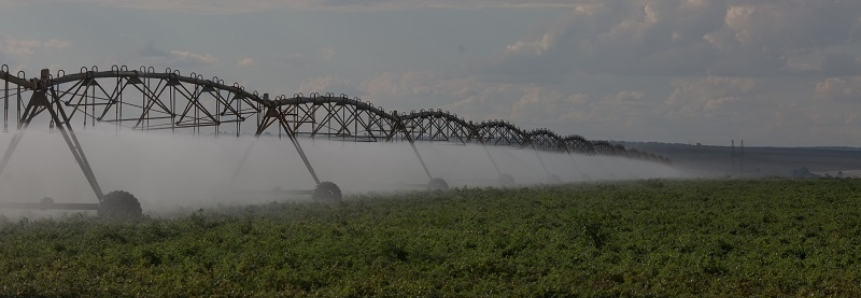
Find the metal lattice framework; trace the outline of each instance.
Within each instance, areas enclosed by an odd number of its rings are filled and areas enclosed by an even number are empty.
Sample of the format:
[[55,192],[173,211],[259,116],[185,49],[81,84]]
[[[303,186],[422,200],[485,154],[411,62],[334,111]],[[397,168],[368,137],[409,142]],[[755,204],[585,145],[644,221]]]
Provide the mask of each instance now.
[[[524,130],[504,120],[495,120],[473,123],[447,111],[437,110],[423,110],[402,114],[396,111],[390,112],[358,98],[350,98],[345,95],[319,94],[285,96],[269,99],[268,94],[247,91],[237,83],[229,85],[217,77],[209,79],[194,73],[185,76],[176,70],[156,71],[152,67],[130,70],[124,66],[114,66],[108,71],[99,71],[97,67],[81,68],[80,73],[68,74],[63,71],[47,77],[50,95],[61,102],[70,119],[78,119],[85,127],[104,122],[139,130],[188,129],[200,134],[209,126],[214,134],[224,133],[218,128],[232,125],[232,133],[239,136],[244,127],[242,123],[251,118],[256,119],[256,133],[266,133],[270,128],[284,134],[360,142],[403,141],[474,143],[523,147],[530,146],[540,150],[618,156],[668,162],[666,158],[638,152],[627,152],[625,148],[605,141],[589,141],[579,135],[561,136],[547,129]],[[22,72],[12,75],[4,64],[0,72],[4,87],[2,94],[4,101],[4,130],[9,130],[10,101],[14,100],[18,128],[31,121],[24,116],[35,83]],[[284,121],[284,125],[272,125]]]
[[[578,135],[563,136],[546,129],[524,130],[504,120],[494,120],[475,123],[443,110],[423,110],[407,113],[389,112],[368,102],[342,95],[313,93],[309,95],[279,96],[271,100],[268,94],[247,91],[237,83],[229,85],[217,77],[208,79],[194,73],[183,75],[178,71],[169,69],[158,73],[152,66],[131,70],[124,66],[113,66],[110,70],[100,71],[97,67],[81,68],[78,73],[68,74],[62,70],[53,75],[45,68],[37,78],[29,78],[22,70],[13,75],[5,64],[0,68],[1,94],[3,101],[3,131],[9,131],[9,120],[14,118],[17,131],[0,161],[0,173],[6,167],[24,131],[43,113],[51,114],[47,125],[60,131],[100,201],[104,196],[81,146],[74,134],[72,124],[92,127],[98,123],[138,130],[182,130],[200,134],[210,130],[214,134],[231,133],[238,137],[252,125],[255,136],[279,134],[287,136],[317,184],[326,185],[317,176],[297,138],[305,137],[356,142],[409,142],[432,184],[445,185],[444,181],[432,176],[414,142],[446,142],[460,144],[474,143],[483,145],[508,146],[572,154],[599,155],[630,158],[669,164],[669,159],[604,141],[590,141]],[[330,188],[327,195],[340,197],[340,190]],[[16,115],[10,115],[10,109],[14,109]]]

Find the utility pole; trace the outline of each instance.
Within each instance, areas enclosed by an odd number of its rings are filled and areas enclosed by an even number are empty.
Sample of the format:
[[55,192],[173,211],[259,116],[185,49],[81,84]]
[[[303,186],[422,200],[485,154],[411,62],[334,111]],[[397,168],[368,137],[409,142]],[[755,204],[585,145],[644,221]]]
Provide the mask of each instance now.
[[740,176],[743,175],[744,171],[744,141],[742,138],[740,145],[740,151],[739,164],[740,162],[739,174]]
[[732,140],[731,141],[731,150],[730,155],[731,167],[730,172],[731,174],[735,174],[736,172],[736,156],[734,139]]

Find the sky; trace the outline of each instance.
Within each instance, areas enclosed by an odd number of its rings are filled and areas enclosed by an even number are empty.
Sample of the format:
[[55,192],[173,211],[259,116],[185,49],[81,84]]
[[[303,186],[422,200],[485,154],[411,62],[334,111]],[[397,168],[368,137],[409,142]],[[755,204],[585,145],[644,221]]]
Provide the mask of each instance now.
[[168,68],[239,83],[248,89],[273,95],[318,92],[350,95],[393,110],[443,109],[473,121],[505,119],[525,129],[548,128],[562,135],[579,134],[593,140],[648,141],[729,145],[731,140],[744,139],[747,146],[861,146],[861,1],[825,0],[617,0],[349,0],[0,0],[0,63],[33,76],[42,68],[74,72],[84,66],[109,70],[111,65],[152,66],[160,70]]

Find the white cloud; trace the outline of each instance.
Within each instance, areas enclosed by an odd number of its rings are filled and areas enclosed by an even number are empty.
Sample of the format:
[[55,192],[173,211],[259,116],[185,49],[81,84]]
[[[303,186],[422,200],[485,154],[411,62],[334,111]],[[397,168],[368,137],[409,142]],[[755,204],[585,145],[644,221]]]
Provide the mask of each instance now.
[[[232,13],[245,13],[284,8],[311,10],[328,10],[349,12],[364,11],[390,11],[432,8],[469,9],[494,8],[520,8],[524,9],[545,8],[574,8],[576,5],[570,1],[560,0],[440,0],[433,1],[413,0],[356,0],[352,1],[334,0],[245,0],[241,1],[227,0],[127,0],[121,1],[99,0],[50,0],[54,2],[85,3],[98,5],[162,11],[173,11],[187,13],[225,14]],[[48,0],[5,0],[0,2],[18,5],[22,5],[47,1]]]
[[146,43],[144,47],[138,51],[139,58],[143,60],[144,65],[159,67],[169,67],[175,69],[192,69],[206,67],[211,67],[219,64],[221,62],[216,57],[210,54],[203,54],[180,50],[172,50],[168,51],[157,48],[152,41]]
[[[344,94],[350,97],[362,97],[363,95],[359,89],[352,85],[350,80],[336,77],[336,76],[329,75],[325,76],[312,78],[304,82],[297,88],[296,93],[301,93],[307,96],[312,93],[320,93],[318,94],[332,93],[336,95]],[[293,94],[288,94],[289,96]]]
[[531,42],[519,41],[506,47],[506,51],[515,54],[523,54],[530,55],[539,56],[549,49],[553,42],[553,37],[550,32],[543,34],[541,39]]
[[[672,0],[662,1],[632,0],[595,2],[579,6],[563,19],[546,27],[542,32],[524,37],[511,43],[477,68],[480,72],[505,73],[527,79],[529,75],[562,75],[583,72],[595,74],[697,76],[719,75],[724,76],[760,76],[794,74],[834,75],[848,71],[844,68],[837,70],[817,66],[811,67],[802,62],[808,60],[823,61],[837,49],[850,47],[849,53],[856,53],[861,46],[861,20],[857,16],[861,8],[860,1],[795,1],[767,0],[763,1],[719,0],[706,1]],[[852,65],[850,72],[861,73],[861,65]]]
[[215,57],[209,54],[198,54],[187,51],[171,50],[170,53],[170,57],[172,58],[176,65],[180,66],[197,67],[207,66],[211,66],[220,62]]
[[8,55],[17,56],[23,58],[27,58],[39,50],[49,50],[64,49],[69,47],[73,44],[68,41],[56,39],[43,40],[29,39],[7,39],[0,41],[0,52]]
[[816,84],[816,94],[817,98],[841,102],[861,103],[861,77],[830,77]]
[[253,58],[248,57],[245,57],[245,58],[240,59],[237,63],[238,66],[243,67],[249,67],[257,65]]
[[330,46],[323,48],[320,52],[319,56],[322,61],[328,61],[332,60],[335,56],[336,55],[336,51],[334,47],[333,46]]
[[755,80],[746,78],[716,77],[708,77],[701,79],[678,79],[671,83],[675,88],[664,104],[677,116],[694,119],[704,117],[710,117],[739,109],[727,107],[731,104],[751,97],[751,93],[755,86]]

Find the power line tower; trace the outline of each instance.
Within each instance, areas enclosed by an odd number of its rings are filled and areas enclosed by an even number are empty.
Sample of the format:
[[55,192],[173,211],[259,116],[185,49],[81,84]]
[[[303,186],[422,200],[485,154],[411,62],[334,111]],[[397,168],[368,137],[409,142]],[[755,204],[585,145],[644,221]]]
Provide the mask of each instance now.
[[731,142],[730,162],[730,173],[735,175],[736,171],[736,154],[734,138]]
[[740,143],[739,165],[739,176],[743,175],[744,173],[744,140],[742,139]]

